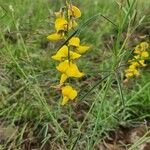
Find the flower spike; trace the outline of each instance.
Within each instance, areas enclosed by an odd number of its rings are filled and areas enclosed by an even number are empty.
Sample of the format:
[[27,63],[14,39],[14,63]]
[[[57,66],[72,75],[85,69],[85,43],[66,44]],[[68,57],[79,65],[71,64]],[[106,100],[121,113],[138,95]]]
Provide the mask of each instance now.
[[[74,100],[77,96],[77,92],[78,93],[67,81],[68,78],[79,78],[85,75],[84,74],[84,73],[79,71],[79,69],[75,62],[75,61],[81,57],[81,54],[84,54],[89,48],[88,46],[80,45],[80,41],[79,37],[73,36],[70,40],[65,42],[65,46],[64,44],[53,56],[50,57],[54,60],[58,61],[59,63],[56,67],[56,68],[61,74],[60,81],[59,85],[61,85],[61,89],[63,97],[62,102],[61,104],[64,105],[70,100]],[[56,19],[54,24],[55,32],[47,36],[47,39],[51,41],[55,41],[64,40],[68,39],[71,34],[71,30],[73,31],[78,25],[79,24],[75,21],[80,17],[81,17],[81,12],[79,8],[73,5],[72,4],[70,1],[66,1],[66,6],[62,7],[59,12],[54,12]],[[145,55],[147,54],[142,54]]]

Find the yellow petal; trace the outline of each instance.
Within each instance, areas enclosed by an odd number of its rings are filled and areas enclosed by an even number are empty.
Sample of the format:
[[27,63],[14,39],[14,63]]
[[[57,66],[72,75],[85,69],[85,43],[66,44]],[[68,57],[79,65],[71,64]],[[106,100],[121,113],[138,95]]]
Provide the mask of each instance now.
[[142,67],[146,67],[147,65],[146,63],[145,65],[145,60],[140,60],[139,63]]
[[140,55],[137,55],[133,57],[136,59],[136,60],[140,58]]
[[141,46],[139,45],[137,45],[134,50],[135,55],[136,54],[140,54],[141,52]]
[[58,49],[58,52],[50,58],[52,58],[52,59],[60,61],[64,60],[67,56],[68,58],[68,48],[65,44],[59,51]]
[[133,63],[129,66],[129,70],[134,70],[138,67],[136,66],[139,66],[139,62],[131,62]]
[[55,41],[59,40],[63,38],[61,35],[62,34],[53,33],[55,34],[52,34],[48,36],[47,35],[47,39],[52,40],[50,41]]
[[149,57],[149,53],[147,51],[143,51],[141,54],[141,57],[144,58],[145,58]]
[[141,52],[141,51],[137,49],[135,49],[134,52],[135,54],[139,54],[140,56]]
[[55,60],[61,61],[62,59],[61,60],[62,56],[56,54],[57,55],[53,55],[51,58]]
[[61,76],[60,83],[63,83],[67,80],[68,76],[66,74],[62,74]]
[[69,44],[67,45],[72,46],[78,47],[80,43],[80,39],[77,37],[73,37],[69,40]]
[[136,60],[133,61],[133,60],[128,63],[132,64],[131,65],[135,67],[135,68],[139,66],[139,65],[138,61],[134,61]]
[[68,59],[73,60],[78,59],[81,55],[75,52],[70,51],[70,58]]
[[77,18],[81,17],[81,11],[79,10],[80,9],[75,6],[70,6],[70,10],[68,11],[68,15],[72,17]]
[[73,64],[71,61],[68,68],[66,71],[66,75],[69,77],[74,77],[79,78],[85,75],[83,74],[85,73],[80,72],[76,64]]
[[64,105],[68,102],[69,98],[65,96],[64,95],[61,105]]
[[62,62],[56,67],[58,71],[60,71],[62,73],[66,74],[68,78],[69,77],[74,77],[79,78],[85,75],[83,74],[85,73],[80,72],[76,64],[73,63],[68,61],[69,60],[64,60],[66,61]]
[[149,46],[150,45],[146,42],[142,42],[140,45],[142,49],[142,50],[146,50]]
[[139,76],[140,75],[139,71],[135,68],[133,68],[129,66],[130,67],[126,70],[125,71],[125,76],[126,78],[130,78],[134,76]]
[[74,60],[80,57],[81,55],[77,53],[70,51],[68,51],[68,48],[65,44],[56,54],[52,56],[52,59],[60,61],[63,61],[65,59]]
[[136,68],[134,71],[133,69],[133,73],[135,76],[139,76],[140,74],[138,70]]
[[69,27],[71,28],[75,28],[79,25],[78,24],[75,20],[71,20],[69,23]]
[[62,88],[62,92],[63,96],[69,97],[69,95],[71,91],[72,90],[73,90],[71,86],[67,85],[63,87]]
[[56,68],[56,69],[62,73],[65,73],[69,66],[69,64],[68,60],[64,60],[66,61],[60,63]]
[[128,71],[125,75],[126,78],[130,78],[135,75],[132,74],[134,73],[129,72]]
[[80,54],[84,54],[87,50],[89,50],[90,47],[88,46],[79,46],[76,50],[76,52]]
[[69,97],[71,100],[75,99],[77,95],[77,91],[73,89],[70,94]]
[[77,91],[70,86],[68,85],[62,88],[62,93],[64,97],[68,97],[67,98],[72,100],[76,98],[77,94]]
[[55,28],[57,32],[62,31],[66,31],[67,29],[67,24],[68,24],[66,20],[64,19],[66,18],[64,18],[60,17],[62,18],[57,18],[55,22]]

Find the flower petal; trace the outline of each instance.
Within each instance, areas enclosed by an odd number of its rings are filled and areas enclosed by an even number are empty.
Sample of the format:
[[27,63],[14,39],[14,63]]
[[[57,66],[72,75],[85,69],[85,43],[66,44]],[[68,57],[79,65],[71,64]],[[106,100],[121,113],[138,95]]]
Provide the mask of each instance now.
[[146,63],[145,65],[145,60],[140,60],[139,63],[142,67],[146,67],[147,65]]
[[69,27],[71,28],[75,28],[79,25],[78,24],[75,20],[71,20],[69,23]]
[[47,39],[52,40],[50,41],[55,41],[59,40],[63,38],[61,35],[62,34],[53,33],[55,34],[52,34],[48,36],[47,35]]
[[76,64],[73,64],[71,61],[68,68],[66,71],[66,75],[69,77],[74,77],[79,78],[85,75],[83,74],[85,73],[80,72]]
[[77,91],[70,86],[71,85],[66,85],[66,86],[62,88],[62,93],[64,97],[68,97],[67,98],[72,100],[76,98],[77,94]]
[[76,50],[76,52],[80,54],[84,54],[87,50],[89,50],[90,47],[88,46],[79,46]]
[[130,78],[135,75],[131,72],[127,72],[125,75],[126,78]]
[[67,45],[72,46],[78,47],[80,43],[80,39],[77,37],[73,37],[69,40],[69,44]]
[[68,59],[73,60],[78,59],[81,55],[75,52],[70,51],[70,58]]
[[69,62],[70,61],[66,60],[62,62],[55,68],[62,73],[65,73],[66,71],[69,67]]
[[65,44],[56,54],[51,57],[53,59],[59,61],[63,61],[65,59],[74,60],[80,57],[81,55],[77,53],[70,51],[68,51],[68,48]]
[[63,83],[67,80],[68,76],[66,74],[62,74],[61,76],[60,83]]
[[75,6],[70,6],[70,10],[68,11],[68,15],[72,17],[77,18],[81,17],[81,11],[79,10],[80,9]]
[[149,57],[149,53],[147,51],[143,51],[141,54],[141,57],[144,58],[145,58]]
[[62,18],[57,18],[55,22],[55,28],[57,32],[62,31],[66,31],[67,29],[67,25],[68,23],[64,18],[60,17]]
[[68,102],[69,98],[65,96],[64,95],[61,105],[64,105]]
[[70,61],[70,63],[68,60],[64,60],[66,61],[62,62],[56,67],[58,71],[60,71],[62,73],[66,74],[67,77],[74,77],[79,78],[85,75],[83,74],[85,73],[80,72],[76,64],[75,64]]
[[58,52],[50,58],[52,58],[52,59],[60,61],[64,60],[64,58],[68,57],[68,48],[65,44],[59,51],[58,49]]
[[69,97],[71,100],[75,99],[77,95],[77,91],[73,89],[70,94]]
[[146,42],[142,42],[140,45],[142,49],[141,48],[142,51],[145,50],[149,47],[149,44]]

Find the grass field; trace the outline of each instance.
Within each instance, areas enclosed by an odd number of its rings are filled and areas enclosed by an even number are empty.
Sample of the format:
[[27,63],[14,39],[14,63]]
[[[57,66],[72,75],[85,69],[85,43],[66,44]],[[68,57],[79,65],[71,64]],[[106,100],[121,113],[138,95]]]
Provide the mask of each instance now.
[[74,150],[91,150],[96,149],[103,150],[99,145],[120,127],[125,128],[132,128],[144,125],[147,129],[144,136],[137,142],[130,144],[120,143],[118,144],[130,150],[137,150],[139,145],[150,139],[150,133],[148,125],[150,121],[150,63],[149,58],[146,60],[147,66],[140,69],[140,76],[131,78],[127,83],[124,82],[125,76],[125,70],[128,66],[128,60],[134,56],[132,52],[137,44],[144,41],[150,44],[150,0],[95,0],[73,1],[74,5],[81,9],[82,15],[78,20],[78,24],[82,25],[78,33],[82,43],[90,45],[90,49],[77,63],[79,67],[86,75],[79,79],[71,79],[70,82],[75,86],[79,93],[77,98],[63,106],[61,104],[61,92],[54,87],[59,84],[60,74],[56,69],[57,62],[50,58],[56,51],[60,45],[60,42],[51,42],[46,37],[54,31],[54,12],[59,10],[64,4],[62,0],[22,0],[1,0],[0,3],[0,150]]

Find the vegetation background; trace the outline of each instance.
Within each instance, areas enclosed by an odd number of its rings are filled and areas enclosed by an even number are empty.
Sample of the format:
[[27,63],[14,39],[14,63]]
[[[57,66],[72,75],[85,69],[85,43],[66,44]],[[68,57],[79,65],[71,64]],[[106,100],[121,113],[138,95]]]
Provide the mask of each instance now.
[[58,47],[60,43],[52,43],[45,38],[54,31],[54,12],[58,10],[65,3],[60,0],[21,0],[1,0],[0,3],[0,149],[5,150],[52,149],[52,150],[59,149],[83,149],[88,150],[96,149],[96,146],[105,139],[109,139],[110,133],[114,133],[118,128],[131,128],[143,125],[147,128],[143,139],[132,145],[121,142],[119,144],[130,149],[135,149],[142,143],[150,139],[148,127],[150,119],[150,60],[147,61],[148,66],[141,71],[141,76],[130,80],[128,84],[124,84],[124,71],[127,66],[127,61],[132,55],[132,51],[136,45],[143,41],[150,42],[150,0],[109,0],[105,1],[99,0],[95,0],[73,1],[73,4],[79,7],[82,13],[82,17],[78,20],[80,25],[87,22],[79,33],[82,43],[88,43],[91,47],[90,51],[79,60],[78,65],[87,74],[84,78],[77,80],[71,80],[80,92],[77,100],[64,106],[60,105],[61,94],[57,89],[53,88],[59,81],[60,74],[55,69],[56,64],[50,57]]

